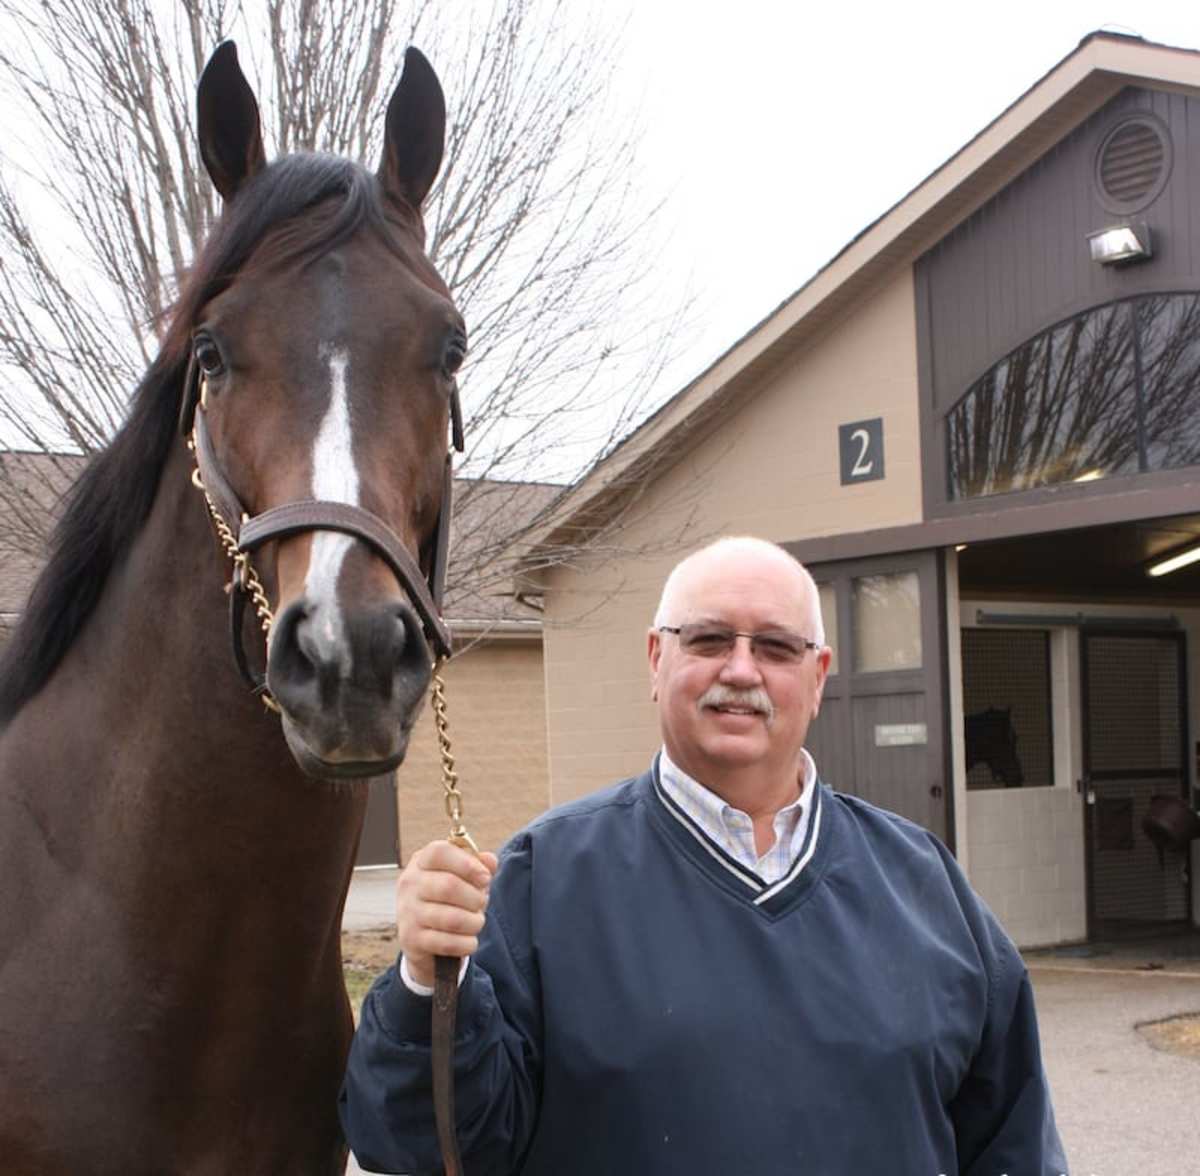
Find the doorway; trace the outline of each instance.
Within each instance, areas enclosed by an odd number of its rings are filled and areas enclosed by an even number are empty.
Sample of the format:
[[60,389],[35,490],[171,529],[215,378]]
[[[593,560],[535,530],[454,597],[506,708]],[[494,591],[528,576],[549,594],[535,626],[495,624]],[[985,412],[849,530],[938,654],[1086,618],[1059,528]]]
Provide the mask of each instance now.
[[858,560],[809,565],[820,589],[827,641],[835,651],[819,716],[809,730],[807,745],[824,780],[839,790],[853,794],[916,821],[953,848],[953,816],[947,780],[948,749],[945,725],[945,589],[942,551],[932,550]]
[[1160,857],[1141,825],[1154,795],[1187,796],[1187,711],[1184,633],[1176,631],[1140,632],[1086,628],[1080,632],[1080,664],[1082,684],[1084,831],[1089,938],[1103,939],[1156,935],[1191,921],[1191,896],[1186,857],[1168,851]]

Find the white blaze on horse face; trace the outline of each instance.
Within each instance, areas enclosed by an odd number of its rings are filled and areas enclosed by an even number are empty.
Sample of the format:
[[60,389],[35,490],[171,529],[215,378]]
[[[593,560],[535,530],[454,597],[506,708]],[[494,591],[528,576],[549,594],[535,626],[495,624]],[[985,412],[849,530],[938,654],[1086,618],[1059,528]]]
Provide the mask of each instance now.
[[[348,353],[341,348],[329,350],[330,388],[329,405],[314,443],[312,462],[312,499],[359,505],[359,476],[354,460],[347,387]],[[348,675],[350,655],[337,595],[337,582],[346,554],[355,540],[351,536],[329,531],[316,531],[313,535],[311,555],[305,582],[305,595],[308,602],[312,636],[326,646],[326,652],[338,650],[343,672]]]

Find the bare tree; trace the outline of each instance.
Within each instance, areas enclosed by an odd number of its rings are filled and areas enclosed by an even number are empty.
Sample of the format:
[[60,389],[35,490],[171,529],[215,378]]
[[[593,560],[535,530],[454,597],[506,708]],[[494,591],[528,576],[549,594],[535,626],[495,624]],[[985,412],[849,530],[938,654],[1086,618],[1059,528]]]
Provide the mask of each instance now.
[[[279,151],[322,150],[375,160],[383,103],[396,79],[405,43],[418,43],[439,69],[449,102],[448,153],[426,211],[430,250],[470,327],[471,357],[462,382],[468,447],[461,492],[493,496],[493,507],[479,501],[475,511],[502,516],[512,481],[562,481],[611,448],[645,409],[679,321],[655,301],[650,230],[658,211],[636,185],[636,129],[609,101],[609,81],[618,64],[619,33],[585,21],[567,0],[411,1],[401,8],[392,0],[267,0],[251,6],[226,0],[0,0],[0,82],[7,105],[0,196],[0,441],[17,450],[89,453],[110,437],[167,321],[177,282],[213,221],[218,205],[194,148],[192,97],[195,79],[213,46],[233,35],[263,103],[264,132]],[[500,522],[462,566],[481,590],[515,535]],[[0,477],[0,512],[22,520],[24,541],[40,545],[39,512],[12,500],[29,481]],[[553,504],[549,493],[534,511],[519,511],[521,529],[539,524]]]

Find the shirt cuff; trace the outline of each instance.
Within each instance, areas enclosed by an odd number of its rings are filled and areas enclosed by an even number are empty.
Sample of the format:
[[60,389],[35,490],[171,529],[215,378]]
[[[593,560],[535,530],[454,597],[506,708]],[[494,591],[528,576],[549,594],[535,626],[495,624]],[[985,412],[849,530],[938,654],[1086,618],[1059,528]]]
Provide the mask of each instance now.
[[[401,955],[398,969],[398,973],[403,983],[413,994],[423,997],[432,997],[434,993],[434,988],[420,983],[414,979],[408,967],[406,959]],[[461,987],[471,957],[462,958],[458,976],[458,983]]]

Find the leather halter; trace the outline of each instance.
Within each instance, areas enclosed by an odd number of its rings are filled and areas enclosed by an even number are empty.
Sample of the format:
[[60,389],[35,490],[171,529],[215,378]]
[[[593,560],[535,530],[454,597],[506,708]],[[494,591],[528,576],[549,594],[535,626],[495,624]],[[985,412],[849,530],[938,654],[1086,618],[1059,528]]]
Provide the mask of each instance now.
[[[349,534],[366,542],[391,568],[420,617],[425,634],[439,657],[451,656],[450,632],[441,615],[447,565],[452,496],[452,457],[448,452],[444,465],[443,488],[432,561],[427,576],[390,526],[376,515],[357,505],[323,500],[301,500],[274,507],[251,518],[221,469],[207,428],[203,378],[194,355],[189,360],[180,411],[179,430],[185,438],[190,435],[200,476],[211,502],[237,540],[238,550],[247,555],[267,542],[308,531],[331,530]],[[230,619],[235,659],[242,674],[257,692],[265,691],[264,679],[250,670],[242,642],[242,621],[246,600],[245,587],[235,575],[230,592]],[[453,447],[462,453],[464,445],[461,411],[456,385],[450,403]]]

